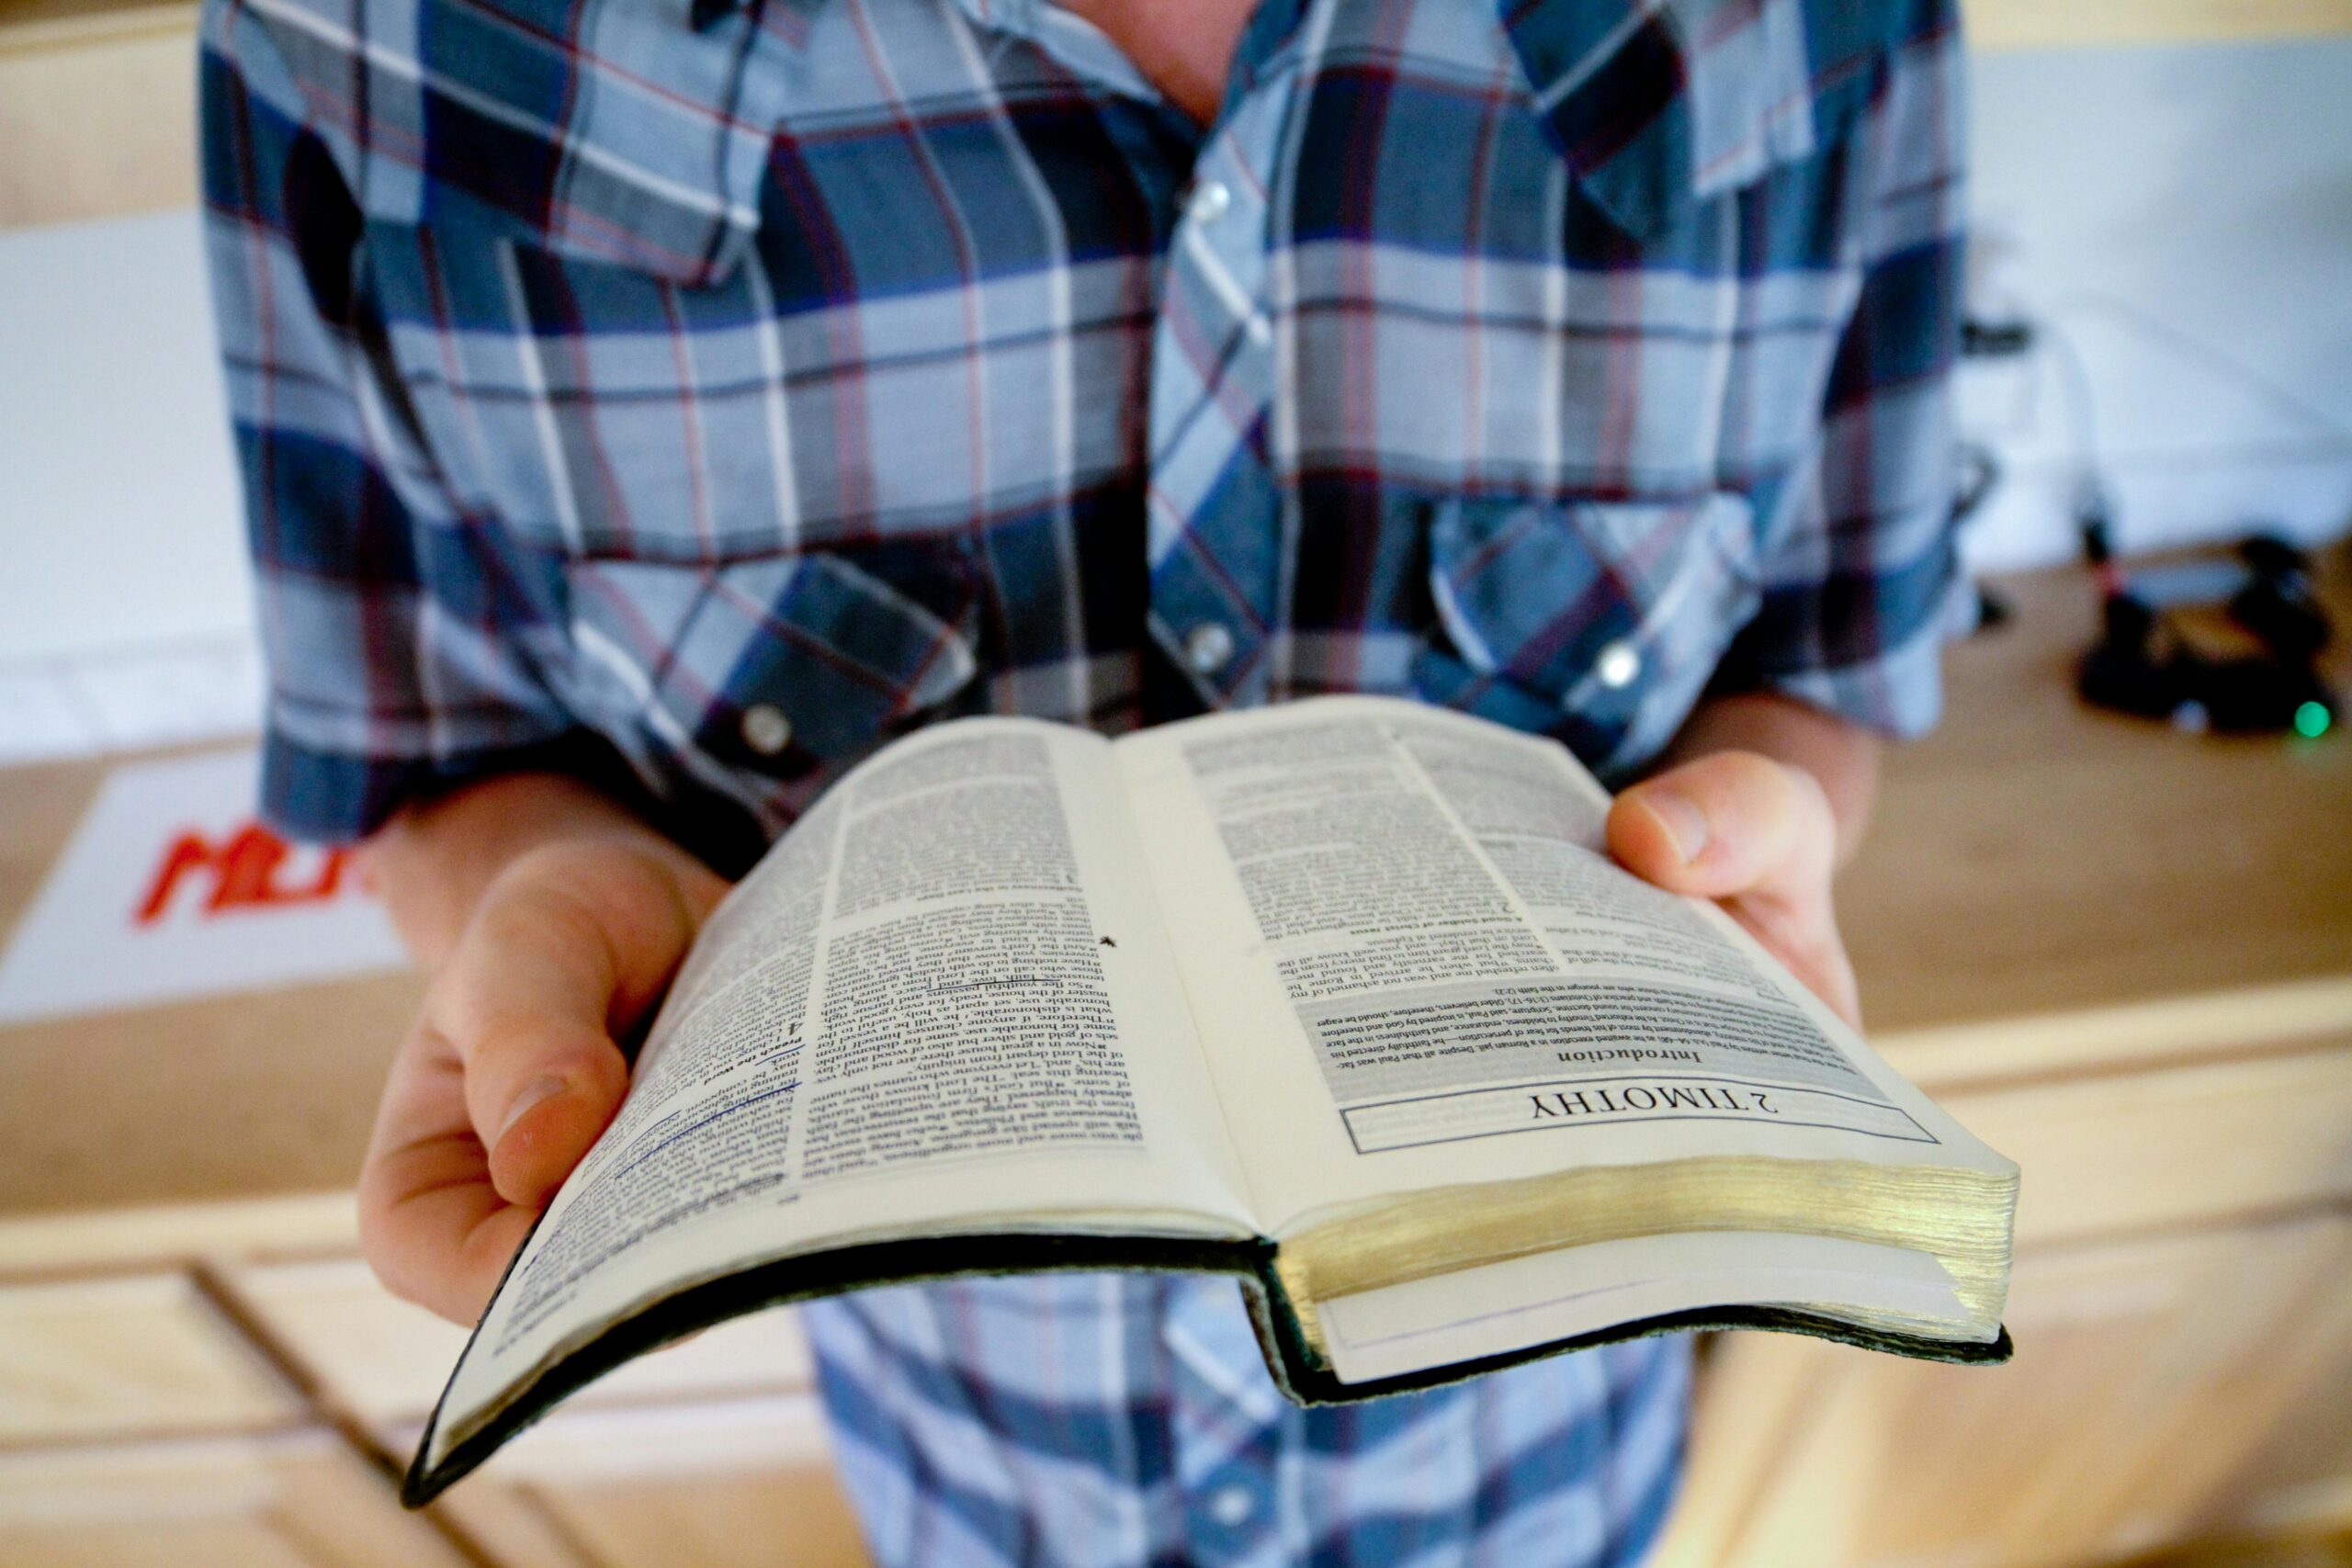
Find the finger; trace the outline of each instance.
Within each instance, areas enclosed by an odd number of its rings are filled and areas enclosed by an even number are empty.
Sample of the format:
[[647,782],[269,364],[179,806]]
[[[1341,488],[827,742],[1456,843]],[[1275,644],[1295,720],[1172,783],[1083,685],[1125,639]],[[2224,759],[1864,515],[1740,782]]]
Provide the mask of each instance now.
[[561,1181],[616,1111],[627,1087],[628,1066],[606,1028],[615,987],[604,939],[560,902],[521,896],[484,908],[437,978],[426,1009],[430,1020],[459,1059],[469,1128],[485,1151],[495,1189],[510,1202],[536,1206]]
[[1723,908],[1817,997],[1858,1032],[1861,1027],[1858,984],[1826,893],[1817,900],[1792,900],[1776,897],[1736,897],[1724,901]]
[[1715,898],[1761,892],[1800,896],[1826,888],[1835,863],[1836,829],[1826,795],[1810,774],[1751,751],[1723,751],[1682,764],[1623,792],[1612,806],[1607,823],[1608,846],[1621,863],[1645,879],[1673,891]]
[[497,1193],[465,1100],[461,1062],[448,1043],[421,1020],[394,1058],[358,1187],[362,1250],[379,1278],[395,1293],[463,1325],[477,1322],[508,1261],[528,1231],[537,1211],[510,1204]]
[[662,867],[605,852],[539,857],[495,887],[442,972],[428,1003],[428,1017],[455,1048],[464,1066],[464,1097],[497,1191],[509,1202],[537,1207],[559,1186],[615,1114],[628,1086],[628,1066],[616,1043],[661,993],[694,932],[695,916]]

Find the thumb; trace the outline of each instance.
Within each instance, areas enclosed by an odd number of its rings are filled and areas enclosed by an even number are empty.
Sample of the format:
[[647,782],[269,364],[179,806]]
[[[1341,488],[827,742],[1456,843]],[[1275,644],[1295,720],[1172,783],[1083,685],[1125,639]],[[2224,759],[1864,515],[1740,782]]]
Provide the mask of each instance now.
[[426,1011],[463,1065],[465,1103],[498,1195],[509,1203],[534,1207],[553,1192],[610,1122],[628,1087],[629,1068],[616,1043],[657,1000],[695,931],[696,913],[658,866],[606,855],[583,855],[529,866],[493,890],[437,979]]
[[1836,825],[1826,794],[1811,774],[1752,751],[1716,752],[1670,769],[1620,794],[1607,819],[1607,840],[1611,853],[1634,874],[1671,891],[1713,898],[1754,895],[1802,897],[1827,886],[1836,861]]

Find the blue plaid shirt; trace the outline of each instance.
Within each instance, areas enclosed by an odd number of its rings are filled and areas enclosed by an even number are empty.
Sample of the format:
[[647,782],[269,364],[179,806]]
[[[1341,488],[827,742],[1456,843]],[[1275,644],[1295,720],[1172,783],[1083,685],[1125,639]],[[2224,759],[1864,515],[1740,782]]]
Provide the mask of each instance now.
[[[222,338],[273,671],[265,804],[280,826],[313,838],[363,835],[418,793],[523,765],[588,771],[733,870],[844,767],[900,729],[967,711],[1020,711],[1108,728],[1338,689],[1412,694],[1556,736],[1607,775],[1640,766],[1710,691],[1778,690],[1889,733],[1932,722],[1939,644],[1966,618],[1951,556],[1947,380],[1956,336],[1960,59],[1950,0],[1261,0],[1212,126],[1193,125],[1087,23],[1038,0],[209,0],[204,17],[205,178]],[[883,1562],[1619,1563],[1640,1556],[1671,1495],[1688,1361],[1673,1341],[1620,1347],[1364,1408],[1300,1411],[1273,1393],[1226,1282],[1093,1276],[879,1291],[808,1309],[845,1473]]]

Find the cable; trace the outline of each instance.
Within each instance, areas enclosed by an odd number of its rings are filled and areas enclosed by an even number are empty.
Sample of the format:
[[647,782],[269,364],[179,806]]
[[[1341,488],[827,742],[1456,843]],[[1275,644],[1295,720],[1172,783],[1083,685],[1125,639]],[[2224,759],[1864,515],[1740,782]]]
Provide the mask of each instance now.
[[2115,565],[2114,509],[2100,463],[2095,403],[2086,367],[2071,333],[2051,314],[2038,319],[2028,317],[2036,336],[2048,345],[2060,371],[2059,381],[2075,473],[2071,512],[2085,557],[2104,596],[2121,591],[2120,570]]
[[2233,382],[2338,441],[2352,445],[2352,426],[2224,351],[2120,297],[2092,290],[2078,290],[2063,296],[2049,308],[2042,323],[2045,329],[2055,326],[2055,318],[2065,313],[2100,312],[2180,356],[2198,364],[2209,374]]

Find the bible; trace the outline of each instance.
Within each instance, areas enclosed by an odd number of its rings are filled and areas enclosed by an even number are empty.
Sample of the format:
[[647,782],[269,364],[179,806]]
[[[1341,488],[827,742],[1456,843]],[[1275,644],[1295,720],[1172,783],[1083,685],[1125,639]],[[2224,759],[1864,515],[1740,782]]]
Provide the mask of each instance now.
[[972,717],[922,729],[885,746],[826,791],[721,904],[692,949],[639,1048],[624,1106],[540,1216],[462,1353],[406,1477],[404,1499],[424,1504],[567,1393],[632,1356],[746,1310],[885,1281],[1057,1269],[1216,1269],[1238,1280],[1276,1383],[1300,1403],[1374,1398],[1625,1336],[1702,1327],[1788,1329],[1946,1361],[1999,1361],[2018,1171],[1905,1082],[1720,909],[1633,878],[1602,848],[1609,795],[1558,743],[1405,700],[1341,695],[1185,721],[1115,738],[1028,718]]

